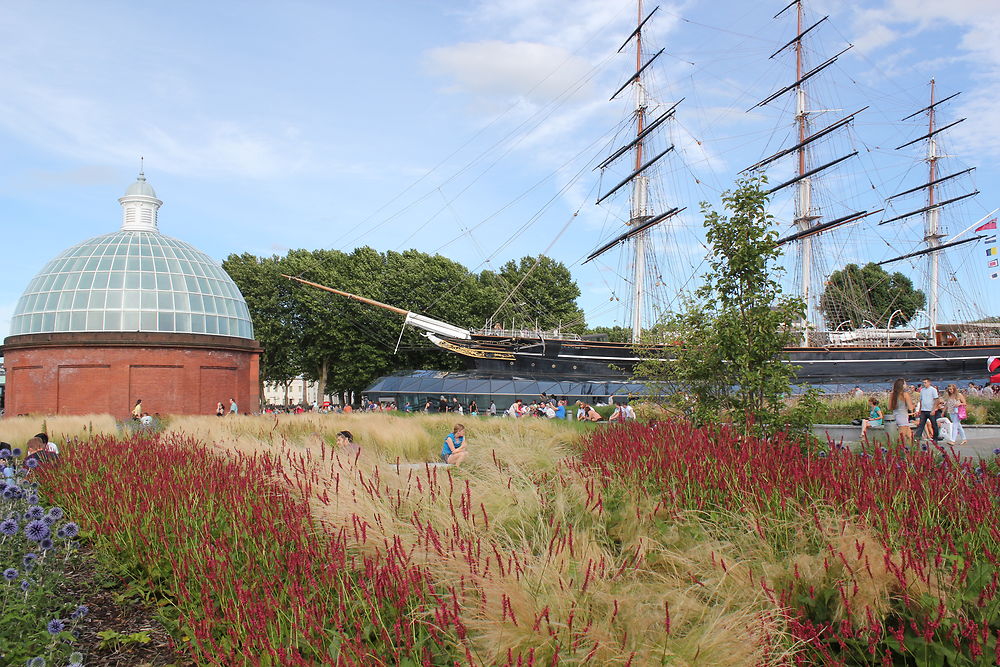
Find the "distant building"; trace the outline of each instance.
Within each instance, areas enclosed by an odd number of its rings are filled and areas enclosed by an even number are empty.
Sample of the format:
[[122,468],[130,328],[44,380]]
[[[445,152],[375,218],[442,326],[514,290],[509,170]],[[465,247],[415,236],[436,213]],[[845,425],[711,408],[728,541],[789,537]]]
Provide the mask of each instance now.
[[310,381],[300,374],[286,386],[278,383],[264,383],[264,402],[268,405],[284,406],[291,405],[311,405],[315,401],[320,406],[324,401],[330,401],[334,404],[338,403],[338,399],[327,394],[323,400],[318,400],[318,382]]
[[24,413],[55,414],[107,413],[125,418],[138,398],[149,413],[214,414],[216,403],[234,398],[242,411],[256,411],[259,405],[258,372],[260,348],[255,340],[247,305],[237,286],[216,261],[189,244],[159,233],[157,216],[161,203],[142,173],[119,200],[122,207],[121,230],[82,241],[57,255],[31,280],[17,304],[2,350],[6,369],[5,414],[11,416]]

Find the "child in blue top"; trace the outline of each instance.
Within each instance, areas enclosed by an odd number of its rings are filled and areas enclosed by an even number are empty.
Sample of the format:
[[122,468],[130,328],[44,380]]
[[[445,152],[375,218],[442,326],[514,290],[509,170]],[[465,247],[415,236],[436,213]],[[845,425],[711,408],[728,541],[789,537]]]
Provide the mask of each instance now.
[[862,426],[861,435],[862,439],[866,439],[866,433],[869,428],[873,426],[883,426],[884,415],[877,398],[873,397],[869,399],[870,409],[870,414],[868,419],[862,420]]
[[442,461],[451,464],[459,464],[465,459],[468,450],[465,441],[465,427],[461,424],[456,424],[450,434],[445,438],[441,454]]

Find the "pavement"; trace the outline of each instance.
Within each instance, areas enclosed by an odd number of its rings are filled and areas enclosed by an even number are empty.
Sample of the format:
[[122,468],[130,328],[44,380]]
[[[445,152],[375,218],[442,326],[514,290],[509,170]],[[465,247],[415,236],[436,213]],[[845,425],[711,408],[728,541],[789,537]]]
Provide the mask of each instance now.
[[[962,457],[979,458],[993,458],[995,449],[1000,449],[1000,425],[963,425],[969,441],[964,445],[951,445],[946,440],[936,443],[948,451],[953,451]],[[813,432],[816,437],[836,443],[842,442],[849,445],[859,444],[861,440],[860,435],[861,426],[841,425],[827,425],[814,425]],[[870,429],[868,433],[869,442],[885,442],[889,439],[895,440],[898,436],[894,426],[889,425],[881,429]]]

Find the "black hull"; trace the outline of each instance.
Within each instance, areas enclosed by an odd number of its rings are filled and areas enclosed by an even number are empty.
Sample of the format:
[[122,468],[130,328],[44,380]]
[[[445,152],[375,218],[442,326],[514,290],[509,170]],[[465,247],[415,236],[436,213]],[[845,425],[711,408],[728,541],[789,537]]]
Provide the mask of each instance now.
[[[796,375],[798,383],[821,384],[846,384],[890,382],[900,376],[915,381],[926,377],[938,381],[982,381],[990,376],[987,364],[989,357],[1000,357],[1000,345],[977,345],[973,346],[947,346],[788,348],[788,361],[798,367]],[[469,367],[483,373],[500,376],[580,378],[594,380],[620,380],[630,377],[637,358],[631,345],[591,341],[510,339],[476,336],[471,341],[452,339],[441,341],[443,347],[467,357]],[[655,351],[655,356],[669,359],[669,345]]]

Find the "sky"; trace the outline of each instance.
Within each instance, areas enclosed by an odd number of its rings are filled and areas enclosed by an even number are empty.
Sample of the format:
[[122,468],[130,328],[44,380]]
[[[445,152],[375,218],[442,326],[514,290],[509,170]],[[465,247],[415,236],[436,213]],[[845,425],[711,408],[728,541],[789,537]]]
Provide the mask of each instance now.
[[[36,272],[59,251],[82,240],[119,229],[121,197],[144,159],[145,174],[162,201],[160,231],[188,242],[220,261],[231,253],[282,254],[293,248],[416,250],[446,255],[477,271],[541,251],[571,267],[590,325],[624,324],[629,260],[609,256],[582,265],[589,252],[621,232],[627,195],[594,207],[595,198],[619,180],[620,164],[602,175],[592,167],[627,139],[628,93],[608,99],[635,69],[635,53],[614,53],[636,25],[636,6],[629,0],[414,0],[376,3],[310,2],[37,3],[11,0],[0,9],[0,218],[5,253],[0,279],[0,335],[5,335],[19,296]],[[930,78],[936,78],[939,98],[962,91],[940,110],[940,123],[969,118],[941,139],[949,173],[976,166],[976,172],[947,185],[957,194],[977,188],[982,194],[941,216],[950,238],[1000,205],[1000,41],[1000,4],[993,0],[811,0],[808,21],[830,18],[810,33],[807,60],[814,66],[853,43],[853,47],[809,86],[816,128],[867,105],[847,133],[815,149],[818,162],[840,150],[858,150],[860,157],[831,171],[816,196],[828,220],[843,210],[876,210],[884,197],[927,181],[920,147],[894,148],[926,132],[926,119],[899,120],[928,104]],[[706,268],[700,202],[717,203],[743,168],[790,143],[790,95],[747,113],[752,105],[794,80],[788,53],[768,57],[796,34],[791,11],[774,20],[785,1],[664,1],[645,31],[647,55],[665,49],[654,65],[655,111],[684,98],[666,136],[677,149],[654,170],[664,183],[653,200],[687,208],[649,242],[657,288],[672,299]],[[850,261],[879,260],[921,248],[920,220],[888,225],[858,224],[820,238],[829,255],[814,270],[831,271]],[[989,280],[981,242],[948,254],[942,308],[946,319],[1000,314],[999,281]],[[790,201],[780,194],[771,206],[780,232],[789,231]],[[921,286],[923,262],[893,264]],[[789,178],[791,165],[776,164],[768,176],[773,184]],[[897,214],[923,205],[918,197],[889,208]],[[795,277],[797,262],[790,255],[788,281]]]

